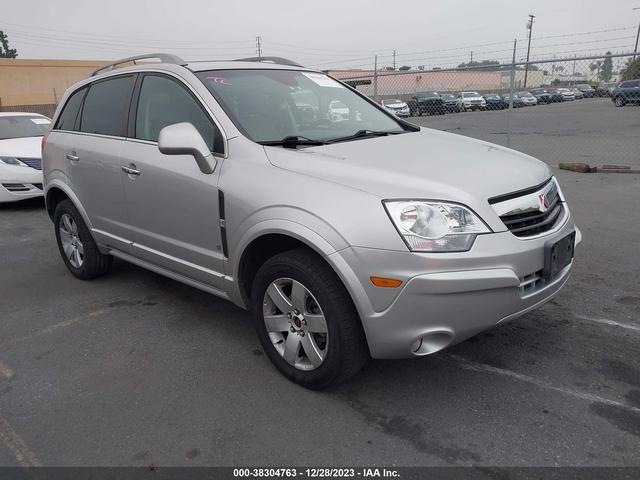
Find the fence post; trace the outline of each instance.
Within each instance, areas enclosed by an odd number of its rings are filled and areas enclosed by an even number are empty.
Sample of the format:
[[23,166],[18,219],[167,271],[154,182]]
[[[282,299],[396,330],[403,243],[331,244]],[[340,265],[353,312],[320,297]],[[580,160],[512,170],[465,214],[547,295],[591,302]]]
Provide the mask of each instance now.
[[511,119],[513,107],[514,83],[515,83],[516,57],[517,39],[514,39],[513,56],[512,61],[510,81],[509,98],[509,103],[507,115],[507,147],[511,149]]
[[374,68],[373,89],[373,93],[374,101],[378,102],[378,85],[377,64],[377,56],[376,54],[374,61]]

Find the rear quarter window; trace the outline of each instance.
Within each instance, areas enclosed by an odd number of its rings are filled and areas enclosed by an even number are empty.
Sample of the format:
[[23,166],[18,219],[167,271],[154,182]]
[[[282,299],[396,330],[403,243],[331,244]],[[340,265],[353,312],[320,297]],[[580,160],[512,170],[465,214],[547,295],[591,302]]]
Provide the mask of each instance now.
[[80,130],[83,132],[125,137],[126,133],[127,120],[131,96],[136,76],[130,75],[117,77],[99,81],[91,85],[85,99],[81,115]]
[[71,94],[61,112],[54,126],[54,129],[67,130],[74,130],[76,122],[87,88],[84,87]]

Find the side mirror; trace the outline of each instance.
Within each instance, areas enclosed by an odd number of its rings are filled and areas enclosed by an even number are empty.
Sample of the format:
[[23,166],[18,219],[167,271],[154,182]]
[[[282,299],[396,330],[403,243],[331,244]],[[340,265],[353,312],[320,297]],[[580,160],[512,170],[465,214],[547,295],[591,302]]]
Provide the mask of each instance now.
[[193,156],[201,172],[205,174],[210,174],[214,172],[217,162],[210,151],[200,133],[191,123],[185,122],[166,126],[160,131],[158,141],[158,148],[161,153],[168,155],[189,155]]

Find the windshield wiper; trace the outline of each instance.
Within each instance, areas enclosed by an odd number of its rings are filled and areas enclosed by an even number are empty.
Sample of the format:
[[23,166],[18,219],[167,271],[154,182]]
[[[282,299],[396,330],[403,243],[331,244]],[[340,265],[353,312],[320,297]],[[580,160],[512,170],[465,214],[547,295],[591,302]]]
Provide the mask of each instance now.
[[299,146],[316,146],[325,145],[326,143],[322,141],[318,140],[314,140],[303,136],[287,136],[280,140],[268,141],[257,142],[262,145],[271,146],[281,146],[284,148],[296,148]]
[[335,138],[327,141],[326,144],[334,143],[362,138],[384,136],[406,133],[405,131],[377,131],[366,129],[362,129],[364,130],[359,130],[352,135],[341,137]]

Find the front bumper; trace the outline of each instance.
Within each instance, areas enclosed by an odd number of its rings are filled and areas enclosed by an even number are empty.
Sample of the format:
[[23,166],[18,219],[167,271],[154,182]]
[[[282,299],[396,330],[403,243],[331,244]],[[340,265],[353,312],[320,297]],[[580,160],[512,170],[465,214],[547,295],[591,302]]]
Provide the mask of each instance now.
[[[569,217],[563,226],[552,234],[533,239],[519,239],[508,231],[479,236],[469,253],[432,254],[378,250],[359,247],[351,247],[337,252],[353,271],[364,290],[364,295],[354,295],[354,300],[360,314],[372,357],[377,358],[404,358],[432,353],[462,341],[502,322],[510,320],[541,306],[555,296],[569,279],[573,263],[546,282],[541,282],[531,287],[530,280],[544,268],[544,247],[546,242],[558,240],[577,229],[576,244],[580,242],[582,236]],[[370,275],[402,279],[404,284],[398,289],[374,287],[370,281]]]
[[43,194],[43,175],[41,170],[37,170],[29,167],[0,165],[0,203],[11,202],[42,196]]

